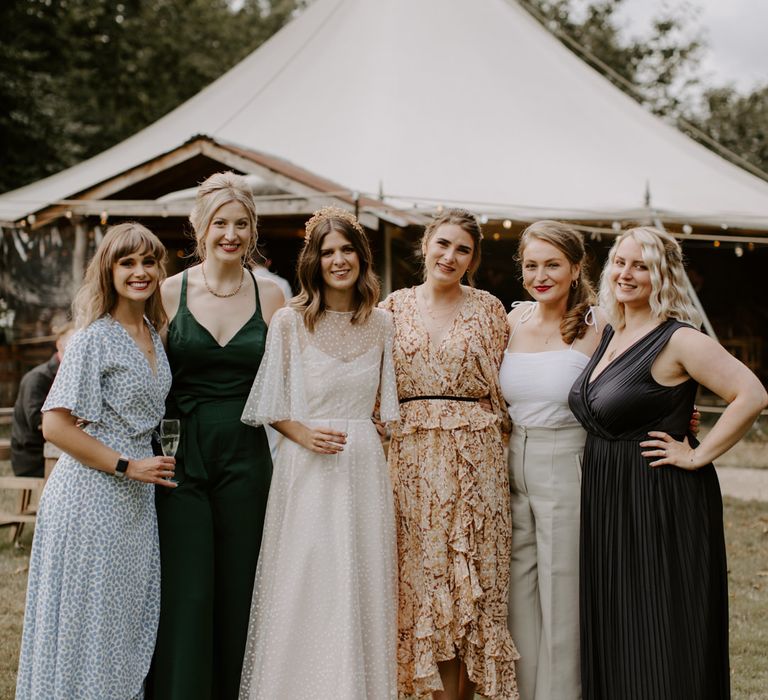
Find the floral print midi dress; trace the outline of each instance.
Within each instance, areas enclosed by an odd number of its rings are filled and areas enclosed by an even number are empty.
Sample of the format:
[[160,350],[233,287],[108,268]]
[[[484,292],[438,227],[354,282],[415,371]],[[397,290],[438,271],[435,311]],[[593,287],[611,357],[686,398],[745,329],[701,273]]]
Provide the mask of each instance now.
[[[494,700],[517,699],[514,662],[518,655],[507,628],[507,603],[511,539],[510,499],[507,468],[503,453],[502,431],[508,431],[508,417],[497,379],[508,335],[507,317],[500,301],[485,291],[468,288],[455,320],[438,347],[433,344],[417,308],[415,287],[394,292],[382,304],[393,314],[395,325],[394,359],[402,419],[393,429],[388,462],[395,495],[399,573],[398,650],[398,680],[400,694],[422,697],[442,688],[437,663],[459,656],[466,665],[470,679],[477,683],[477,692]],[[443,396],[491,399],[492,411],[485,410],[478,402],[450,399],[407,399],[418,396]]]

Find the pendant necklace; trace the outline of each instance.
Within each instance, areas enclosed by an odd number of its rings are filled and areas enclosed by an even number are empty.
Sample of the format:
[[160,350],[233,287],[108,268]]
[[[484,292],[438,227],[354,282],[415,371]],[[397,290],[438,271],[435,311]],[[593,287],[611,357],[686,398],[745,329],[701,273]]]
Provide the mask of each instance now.
[[446,310],[441,312],[435,312],[430,306],[422,291],[421,299],[425,309],[430,318],[434,321],[444,320],[452,316],[456,311],[464,298],[464,293],[462,291],[456,303]]

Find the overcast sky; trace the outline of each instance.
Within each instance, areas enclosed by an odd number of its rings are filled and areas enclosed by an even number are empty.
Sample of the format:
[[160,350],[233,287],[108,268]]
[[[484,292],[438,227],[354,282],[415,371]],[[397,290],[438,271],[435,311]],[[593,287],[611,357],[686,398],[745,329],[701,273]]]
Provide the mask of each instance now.
[[621,11],[622,24],[631,32],[641,34],[646,30],[652,17],[664,6],[675,7],[690,5],[700,9],[698,23],[703,27],[709,46],[702,58],[701,71],[704,82],[714,85],[734,81],[740,89],[749,91],[757,85],[768,85],[768,0],[625,0],[624,7]]

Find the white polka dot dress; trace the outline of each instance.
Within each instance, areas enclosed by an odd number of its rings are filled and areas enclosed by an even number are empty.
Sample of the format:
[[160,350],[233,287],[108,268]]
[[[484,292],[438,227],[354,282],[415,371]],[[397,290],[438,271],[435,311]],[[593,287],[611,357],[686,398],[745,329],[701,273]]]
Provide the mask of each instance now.
[[[17,700],[126,700],[143,697],[143,686],[154,648],[159,611],[160,569],[153,485],[118,478],[83,465],[65,453],[58,462],[44,490],[38,513],[30,565],[26,606],[16,694]],[[163,416],[165,398],[171,383],[170,370],[158,334],[151,329],[158,372],[155,376],[142,352],[121,325],[106,315],[72,337],[43,411],[64,407],[87,423],[84,431],[133,460],[151,456],[150,434]]]
[[285,308],[272,317],[265,354],[243,415],[244,422],[256,425],[292,418],[309,426],[324,426],[348,433],[344,451],[334,455],[319,455],[282,436],[278,442],[255,588],[239,698],[253,700],[396,700],[396,563],[393,497],[382,445],[371,419],[378,398],[382,420],[396,420],[398,411],[392,356],[392,323],[388,312],[376,308],[365,324],[351,324],[351,314],[325,312],[313,334],[306,330],[299,312]]

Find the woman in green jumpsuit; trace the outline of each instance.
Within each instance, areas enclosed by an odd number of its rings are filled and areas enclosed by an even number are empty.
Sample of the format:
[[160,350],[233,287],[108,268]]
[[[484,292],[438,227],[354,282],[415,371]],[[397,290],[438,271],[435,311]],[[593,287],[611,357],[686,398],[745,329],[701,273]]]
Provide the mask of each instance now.
[[190,219],[195,230],[200,263],[167,280],[161,292],[170,321],[167,333],[167,350],[174,380],[167,404],[167,416],[181,419],[181,436],[176,471],[179,487],[156,495],[161,555],[161,616],[148,696],[158,700],[226,700],[237,698],[255,573],[272,468],[269,447],[264,429],[246,426],[239,420],[263,354],[269,317],[283,302],[282,293],[273,282],[255,279],[247,268],[256,240],[256,213],[250,189],[243,178],[228,172],[211,176],[200,187]]

